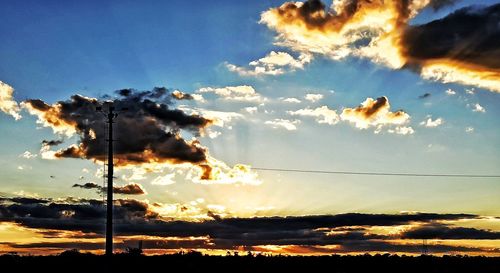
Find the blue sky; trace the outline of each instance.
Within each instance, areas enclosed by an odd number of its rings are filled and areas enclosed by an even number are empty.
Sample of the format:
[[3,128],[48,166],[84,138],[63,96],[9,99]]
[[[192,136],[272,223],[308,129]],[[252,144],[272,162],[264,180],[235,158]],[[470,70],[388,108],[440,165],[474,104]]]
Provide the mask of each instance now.
[[[292,46],[276,45],[279,31],[260,21],[262,12],[279,7],[284,1],[168,1],[153,1],[146,4],[135,1],[65,1],[9,1],[2,4],[0,31],[0,80],[15,89],[15,101],[38,98],[50,104],[68,99],[73,93],[96,98],[123,88],[149,90],[159,85],[193,94],[202,94],[206,101],[176,101],[174,106],[189,110],[230,112],[242,115],[215,129],[221,134],[214,139],[204,135],[199,139],[212,156],[228,165],[245,164],[256,167],[373,172],[497,174],[500,163],[500,93],[473,85],[426,80],[410,69],[393,69],[363,57],[349,56],[341,60],[334,60],[327,54],[313,54],[314,58],[302,67],[279,75],[244,76],[229,70],[227,64],[245,67],[273,51],[289,53],[295,60],[305,53]],[[147,179],[122,181],[118,183],[138,182],[148,193],[137,198],[151,202],[184,204],[202,198],[205,203],[222,205],[235,216],[332,214],[345,212],[394,213],[409,211],[449,213],[469,213],[492,216],[500,215],[500,185],[498,179],[375,177],[285,173],[257,171],[261,182],[259,186],[235,184],[200,185],[178,175],[174,184],[166,186],[150,184],[159,173],[145,174]],[[54,198],[67,196],[98,197],[94,192],[70,187],[76,182],[102,182],[93,175],[100,166],[88,160],[76,159],[46,160],[39,155],[31,160],[19,156],[27,151],[38,155],[42,139],[60,139],[51,129],[36,123],[37,118],[22,110],[23,119],[16,121],[9,115],[0,114],[0,163],[0,192],[7,194],[35,194],[40,197]],[[393,112],[401,109],[410,116],[406,124],[414,130],[414,134],[402,135],[388,132],[392,125],[375,135],[375,128],[361,129],[346,121],[330,124],[320,123],[312,116],[294,116],[289,112],[326,106],[340,114],[343,109],[357,107],[368,98],[384,97],[388,98]],[[260,102],[226,100],[212,92],[202,93],[201,88],[219,88],[249,85],[265,100]],[[436,12],[426,8],[408,23],[421,24],[444,17],[454,10],[474,4],[493,5],[498,1],[461,1]],[[269,122],[278,119],[296,122],[296,130],[272,127]],[[440,118],[445,122],[433,128],[420,125],[430,117],[432,121]],[[322,94],[323,98],[316,102],[305,100],[306,94]],[[284,103],[284,98],[297,98],[301,103]],[[255,114],[246,113],[244,107],[258,107]],[[131,175],[131,170],[119,171],[119,175]],[[79,138],[73,136],[67,143],[77,142]],[[485,110],[477,112],[476,104]],[[428,92],[428,98],[418,98]],[[263,213],[256,208],[268,208]],[[446,93],[450,88],[454,95]]]

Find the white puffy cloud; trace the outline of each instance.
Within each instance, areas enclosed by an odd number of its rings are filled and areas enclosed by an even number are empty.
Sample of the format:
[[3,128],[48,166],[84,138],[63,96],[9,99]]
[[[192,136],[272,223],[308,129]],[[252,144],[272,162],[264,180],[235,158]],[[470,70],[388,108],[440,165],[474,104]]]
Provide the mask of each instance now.
[[297,129],[296,125],[300,124],[300,121],[298,120],[278,119],[273,119],[275,120],[266,121],[265,124],[269,125],[276,129],[279,128],[283,128],[290,131],[294,130],[298,130]]
[[292,72],[298,69],[303,69],[305,64],[308,64],[312,59],[312,55],[304,53],[300,54],[298,58],[295,58],[289,54],[285,52],[278,52],[272,51],[264,57],[249,63],[248,67],[243,67],[232,64],[226,63],[226,66],[230,71],[235,72],[242,76],[249,76],[272,75],[280,75],[288,72]]
[[250,114],[254,114],[257,113],[258,109],[257,107],[245,107],[244,110],[245,111]]
[[478,103],[476,103],[472,105],[473,110],[471,111],[475,112],[479,112],[484,113],[486,112],[486,109]]
[[302,116],[315,117],[316,121],[319,123],[333,125],[339,122],[339,116],[335,110],[330,109],[326,106],[323,106],[313,109],[310,108],[300,109],[296,111],[288,111],[287,113],[293,116]]
[[402,135],[410,135],[414,133],[415,132],[413,128],[409,126],[398,126],[393,129],[388,129],[387,131],[388,133],[392,133]]
[[324,97],[322,94],[317,94],[309,93],[305,95],[305,99],[314,103],[315,102],[319,101],[320,100]]
[[420,125],[423,126],[430,128],[437,127],[443,124],[444,122],[445,121],[441,118],[436,118],[434,121],[431,116],[428,116],[424,121],[420,122]]
[[12,116],[16,120],[17,120],[21,119],[20,110],[20,108],[17,102],[13,100],[13,95],[14,89],[10,86],[4,82],[0,81],[0,110],[7,114]]
[[240,101],[257,102],[261,102],[265,100],[261,95],[257,93],[253,87],[248,85],[241,85],[239,86],[230,86],[218,88],[208,87],[201,88],[197,90],[197,93],[213,93],[226,100]]
[[19,156],[27,159],[31,159],[37,157],[37,155],[36,154],[32,154],[30,151],[26,151]]
[[456,91],[455,91],[451,89],[448,89],[444,92],[448,95],[456,95]]
[[293,98],[284,98],[280,99],[284,102],[291,103],[301,103],[301,100],[291,97]]
[[209,138],[214,139],[221,135],[222,133],[220,131],[216,131],[210,128],[208,128],[206,133]]

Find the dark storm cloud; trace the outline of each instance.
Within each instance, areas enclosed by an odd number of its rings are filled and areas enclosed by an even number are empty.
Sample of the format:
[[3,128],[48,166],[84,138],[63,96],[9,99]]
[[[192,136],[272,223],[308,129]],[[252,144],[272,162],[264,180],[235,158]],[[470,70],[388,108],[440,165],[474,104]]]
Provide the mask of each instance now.
[[498,25],[500,21],[500,4],[496,4],[488,7],[474,6],[462,8],[452,13],[441,19],[430,22],[426,24],[415,26],[410,26],[405,30],[402,41],[402,49],[404,54],[409,58],[410,62],[414,62],[419,63],[431,60],[446,59],[457,61],[488,70],[490,69],[494,70],[500,68],[500,28]]
[[143,188],[138,184],[134,183],[132,183],[122,186],[117,186],[113,187],[113,192],[117,194],[136,195],[140,195],[145,194],[145,192]]
[[[105,207],[103,202],[99,200],[83,199],[76,202],[59,202],[51,201],[43,203],[39,202],[21,203],[15,202],[16,198],[8,198],[8,200],[0,203],[0,221],[5,221],[16,222],[27,227],[60,230],[68,230],[88,232],[95,232],[101,230],[102,220],[105,215]],[[132,199],[119,199],[114,201],[114,215],[117,220],[126,221],[145,221],[159,217],[155,212],[150,211],[147,203]]]
[[0,199],[0,203],[3,202],[10,202],[22,204],[44,204],[50,202],[50,199],[44,199],[25,197],[14,197],[10,198],[2,197]]
[[425,225],[407,231],[402,234],[401,237],[407,239],[476,239],[474,240],[483,239],[491,239],[493,240],[500,239],[500,232],[473,228],[459,227],[452,227],[444,225]]
[[[113,189],[113,193],[117,194],[132,195],[140,195],[145,194],[145,192],[141,185],[135,183],[131,183],[123,186],[114,186]],[[75,184],[71,187],[87,189],[95,189],[99,192],[97,193],[103,193],[101,192],[106,191],[106,187],[103,187],[95,183],[91,182],[86,182],[88,183],[80,184]]]
[[42,143],[43,146],[55,146],[59,145],[63,143],[63,140],[43,140]]
[[[336,245],[335,252],[395,251],[420,253],[421,245],[398,244],[387,240],[402,239],[499,239],[498,233],[470,228],[448,227],[441,222],[465,219],[479,219],[478,215],[464,214],[442,214],[426,213],[404,214],[369,214],[353,213],[333,215],[300,216],[286,217],[224,218],[211,213],[212,220],[197,222],[166,220],[154,211],[154,205],[134,199],[115,199],[114,227],[117,236],[132,236],[136,235],[166,237],[165,239],[145,240],[144,249],[155,249],[204,248],[211,249],[233,249],[242,246],[250,250],[255,250],[264,245],[293,246],[312,250],[333,252],[320,247]],[[46,200],[39,202],[35,200],[28,202],[12,198],[4,198],[0,204],[0,221],[17,223],[24,227],[38,229],[45,238],[55,238],[66,235],[70,239],[98,238],[104,234],[105,207],[102,201],[89,199],[76,200],[71,198],[59,201]],[[416,227],[398,234],[384,235],[374,233],[368,229],[375,226],[394,226],[418,224]],[[441,245],[432,245],[433,252],[460,251],[467,252],[484,251],[484,249]],[[23,244],[12,244],[11,247],[68,248],[78,243],[67,242],[60,245],[51,243]],[[78,248],[91,250],[103,247],[100,243],[91,244],[83,243]],[[138,245],[136,240],[127,240],[123,246]],[[200,238],[190,240],[170,239],[175,237],[180,238]],[[74,231],[71,235],[59,232],[63,231]]]
[[[359,214],[355,213],[331,215],[279,217],[235,218],[218,218],[214,220],[201,222],[165,221],[154,211],[154,207],[144,202],[132,199],[117,199],[115,203],[116,230],[118,234],[125,235],[189,236],[209,236],[223,240],[239,240],[253,238],[254,241],[259,238],[274,239],[284,238],[302,240],[307,237],[317,240],[323,240],[327,239],[324,232],[316,229],[323,229],[348,228],[362,226],[391,226],[408,224],[413,222],[424,223],[432,223],[436,221],[466,219],[474,219],[479,216],[467,214],[438,214],[428,213],[406,214]],[[105,211],[102,201],[94,200],[88,200],[39,203],[33,202],[28,204],[18,203],[11,201],[0,203],[0,214],[2,221],[14,221],[29,227],[59,230],[70,230],[86,232],[100,232],[94,228],[102,223]],[[346,234],[335,234],[327,238],[332,240],[345,239],[347,235],[351,238],[363,238],[370,235],[364,234],[358,229],[342,229]]]
[[[196,141],[186,141],[179,135],[179,130],[183,129],[197,135],[212,122],[198,115],[189,115],[182,111],[171,107],[172,101],[168,90],[164,88],[155,88],[150,91],[139,91],[131,89],[124,89],[116,92],[118,97],[113,100],[113,105],[116,110],[128,109],[118,114],[114,133],[117,140],[114,146],[116,165],[169,162],[174,164],[179,163],[190,163],[200,166],[203,170],[207,164],[206,149]],[[80,138],[77,145],[72,145],[56,152],[54,157],[82,158],[102,161],[105,157],[106,138],[105,133],[105,118],[102,113],[96,111],[97,106],[106,111],[109,104],[104,101],[79,95],[73,95],[70,100],[56,102],[52,106],[38,99],[26,100],[23,105],[33,114],[37,115],[44,124],[53,128],[57,131],[69,134],[76,132]],[[61,143],[52,141],[43,141],[44,146],[50,146]]]
[[207,212],[207,216],[208,216],[212,218],[217,221],[223,220],[221,219],[223,218],[219,215],[211,211],[209,211]]
[[425,93],[421,95],[417,98],[421,99],[425,99],[430,97],[432,95],[429,93]]
[[97,189],[102,190],[102,186],[99,185],[95,183],[91,182],[86,182],[88,183],[80,184],[75,184],[71,187],[74,187],[86,189]]

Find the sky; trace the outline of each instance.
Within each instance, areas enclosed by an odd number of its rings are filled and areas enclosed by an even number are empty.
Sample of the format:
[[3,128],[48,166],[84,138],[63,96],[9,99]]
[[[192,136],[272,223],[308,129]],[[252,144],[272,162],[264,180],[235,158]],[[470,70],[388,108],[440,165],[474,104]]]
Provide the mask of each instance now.
[[56,253],[73,248],[102,254],[104,227],[103,182],[106,132],[103,114],[94,110],[112,101],[120,111],[115,124],[115,247],[118,252],[143,240],[146,254],[169,253],[191,249],[210,254],[225,254],[228,250],[307,255],[373,253],[421,254],[423,238],[427,240],[431,254],[499,255],[500,251],[500,178],[377,176],[306,173],[262,170],[273,169],[392,173],[499,175],[500,157],[500,55],[500,6],[498,1],[474,1],[414,0],[409,2],[348,0],[292,2],[280,1],[223,1],[205,1],[64,1],[4,1],[0,13],[0,129],[0,251],[39,254]]

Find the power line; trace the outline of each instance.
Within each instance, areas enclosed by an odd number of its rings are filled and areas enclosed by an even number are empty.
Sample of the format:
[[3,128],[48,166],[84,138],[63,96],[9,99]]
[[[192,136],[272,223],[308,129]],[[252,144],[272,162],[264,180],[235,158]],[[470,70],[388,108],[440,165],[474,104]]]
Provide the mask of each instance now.
[[257,170],[264,171],[287,172],[307,173],[326,174],[351,175],[377,176],[395,176],[418,177],[444,177],[467,178],[500,178],[500,175],[474,174],[441,174],[419,173],[398,173],[376,172],[364,172],[342,171],[338,171],[316,170],[294,169],[274,168],[252,167],[252,169]]

